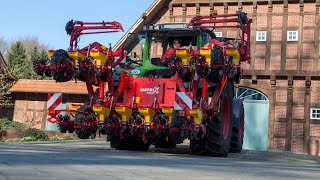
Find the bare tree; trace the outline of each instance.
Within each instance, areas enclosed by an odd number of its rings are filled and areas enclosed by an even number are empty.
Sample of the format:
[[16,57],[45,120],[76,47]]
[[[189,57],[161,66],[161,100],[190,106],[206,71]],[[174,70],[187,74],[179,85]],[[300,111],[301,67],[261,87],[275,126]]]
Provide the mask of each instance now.
[[9,43],[10,44],[7,40],[2,37],[0,37],[0,50],[1,54],[5,55],[6,54],[9,47]]
[[30,35],[28,35],[20,37],[15,40],[21,42],[26,51],[27,54],[31,54],[29,53],[32,51],[36,46],[39,51],[46,51],[51,47],[47,44],[43,43],[39,41],[38,37]]

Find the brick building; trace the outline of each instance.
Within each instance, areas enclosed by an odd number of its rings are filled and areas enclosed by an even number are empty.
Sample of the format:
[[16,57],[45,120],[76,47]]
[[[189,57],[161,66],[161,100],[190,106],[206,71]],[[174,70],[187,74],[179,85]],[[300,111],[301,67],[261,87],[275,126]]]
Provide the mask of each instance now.
[[[148,17],[147,22],[152,23],[179,22],[187,22],[196,15],[207,15],[215,10],[220,14],[233,13],[239,9],[247,12],[249,17],[253,18],[252,29],[252,56],[252,64],[243,64],[244,71],[244,75],[240,85],[259,90],[268,96],[269,102],[268,145],[268,149],[277,149],[298,152],[306,152],[308,140],[312,138],[320,139],[320,119],[320,97],[320,67],[319,58],[320,54],[319,47],[319,20],[320,0],[202,0],[156,0],[146,12]],[[141,17],[128,31],[123,37],[114,47],[124,46],[131,51],[139,52],[141,49],[137,41],[130,37],[129,33],[137,32],[144,26]],[[221,30],[222,35],[227,37],[232,35],[236,31],[231,31]],[[155,49],[153,53],[160,52]]]

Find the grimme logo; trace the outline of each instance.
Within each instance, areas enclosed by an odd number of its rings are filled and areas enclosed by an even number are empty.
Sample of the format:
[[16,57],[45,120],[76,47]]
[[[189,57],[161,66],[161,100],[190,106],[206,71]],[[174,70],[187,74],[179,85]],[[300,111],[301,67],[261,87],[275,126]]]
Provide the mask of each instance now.
[[146,92],[146,94],[158,94],[159,92],[159,88],[161,87],[155,87],[151,88],[142,88],[141,87],[140,92]]

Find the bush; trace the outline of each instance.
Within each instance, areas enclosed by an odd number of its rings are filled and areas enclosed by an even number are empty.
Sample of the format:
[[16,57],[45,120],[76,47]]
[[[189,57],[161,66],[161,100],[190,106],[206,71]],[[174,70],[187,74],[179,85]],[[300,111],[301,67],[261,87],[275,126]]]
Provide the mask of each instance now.
[[44,131],[38,129],[32,128],[28,128],[30,129],[27,129],[24,133],[22,137],[22,141],[44,141],[49,140],[48,134],[47,136]]
[[15,128],[19,129],[20,128],[24,128],[26,127],[23,123],[17,122],[12,121],[6,118],[0,118],[0,127],[4,127]]

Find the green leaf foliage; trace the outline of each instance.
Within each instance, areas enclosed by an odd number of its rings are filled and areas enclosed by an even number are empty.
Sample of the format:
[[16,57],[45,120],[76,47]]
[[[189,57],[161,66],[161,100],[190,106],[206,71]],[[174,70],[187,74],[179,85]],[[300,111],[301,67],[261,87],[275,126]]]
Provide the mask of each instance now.
[[30,128],[26,130],[22,137],[22,138],[29,139],[33,141],[44,141],[49,139],[48,135],[46,135],[44,131],[34,128]]
[[15,128],[19,129],[27,127],[25,125],[25,124],[18,122],[12,121],[6,118],[0,118],[0,127]]

